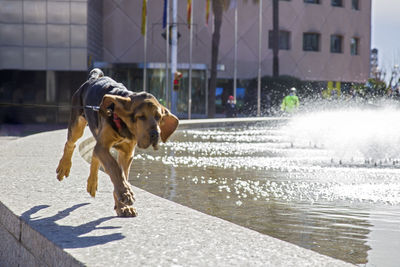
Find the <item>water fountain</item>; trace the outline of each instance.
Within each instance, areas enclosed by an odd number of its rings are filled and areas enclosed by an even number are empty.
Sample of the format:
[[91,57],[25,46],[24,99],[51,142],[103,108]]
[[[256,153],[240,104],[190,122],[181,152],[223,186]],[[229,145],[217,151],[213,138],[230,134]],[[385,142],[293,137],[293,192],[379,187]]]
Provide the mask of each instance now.
[[135,185],[158,195],[207,213],[342,260],[357,264],[373,264],[389,266],[397,263],[397,253],[400,249],[400,144],[400,111],[395,109],[370,110],[366,109],[354,109],[310,113],[293,117],[288,122],[273,126],[262,124],[246,128],[202,129],[180,131],[155,154],[138,150],[134,162],[130,180]]

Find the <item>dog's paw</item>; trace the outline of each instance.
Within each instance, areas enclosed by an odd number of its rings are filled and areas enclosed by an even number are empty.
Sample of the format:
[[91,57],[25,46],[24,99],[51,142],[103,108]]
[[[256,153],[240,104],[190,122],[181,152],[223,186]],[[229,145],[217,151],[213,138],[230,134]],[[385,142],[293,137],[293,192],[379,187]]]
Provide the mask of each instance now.
[[129,193],[130,197],[131,195],[132,202],[135,202],[136,201],[134,192],[133,191],[131,188],[130,184],[128,188],[129,189],[127,189]]
[[133,206],[124,206],[115,209],[117,214],[117,216],[122,217],[136,217],[138,214],[136,210]]
[[130,189],[123,193],[122,193],[118,199],[120,202],[128,206],[130,206],[134,203],[135,199],[132,190],[131,191]]
[[98,186],[98,181],[97,177],[94,178],[90,176],[87,181],[87,192],[93,197],[95,197]]
[[63,157],[60,161],[58,166],[56,170],[57,175],[57,179],[60,181],[62,181],[64,177],[68,177],[69,175],[72,164],[71,160],[65,160]]

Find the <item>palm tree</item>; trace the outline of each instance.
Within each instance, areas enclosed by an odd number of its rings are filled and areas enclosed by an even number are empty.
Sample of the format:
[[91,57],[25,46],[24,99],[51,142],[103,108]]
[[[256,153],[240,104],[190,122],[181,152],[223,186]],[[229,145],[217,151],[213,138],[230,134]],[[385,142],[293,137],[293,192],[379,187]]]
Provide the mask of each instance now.
[[215,97],[217,77],[217,66],[219,50],[220,37],[220,33],[223,17],[224,4],[224,0],[212,0],[212,9],[214,16],[214,31],[212,35],[211,54],[211,68],[209,89],[208,96],[208,112],[207,117],[211,118],[215,117]]

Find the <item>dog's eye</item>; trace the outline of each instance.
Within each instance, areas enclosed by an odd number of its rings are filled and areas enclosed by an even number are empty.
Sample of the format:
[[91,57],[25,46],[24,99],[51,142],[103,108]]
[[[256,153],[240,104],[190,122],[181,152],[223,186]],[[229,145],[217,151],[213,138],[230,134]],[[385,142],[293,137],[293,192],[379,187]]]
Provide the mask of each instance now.
[[138,119],[143,121],[146,120],[146,116],[142,115],[137,117]]
[[160,120],[161,116],[157,114],[154,116],[154,118],[157,122],[158,121]]

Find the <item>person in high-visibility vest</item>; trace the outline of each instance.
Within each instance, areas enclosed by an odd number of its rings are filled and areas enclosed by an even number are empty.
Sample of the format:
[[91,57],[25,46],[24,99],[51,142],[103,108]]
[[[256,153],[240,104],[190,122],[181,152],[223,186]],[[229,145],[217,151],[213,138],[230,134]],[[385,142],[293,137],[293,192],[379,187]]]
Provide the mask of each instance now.
[[284,97],[284,98],[281,105],[281,110],[286,113],[290,113],[288,114],[295,112],[299,106],[299,100],[297,96],[296,95],[296,88],[292,87],[290,90],[290,94]]

